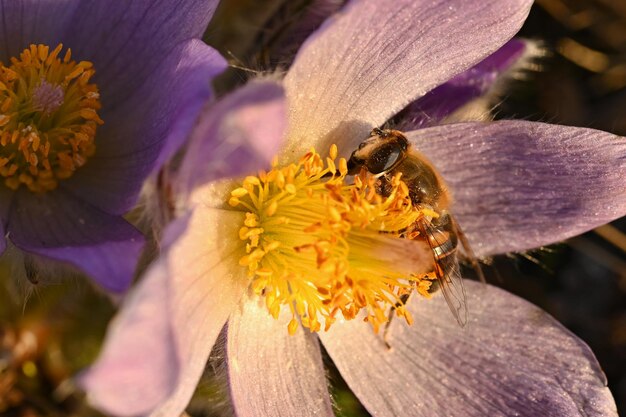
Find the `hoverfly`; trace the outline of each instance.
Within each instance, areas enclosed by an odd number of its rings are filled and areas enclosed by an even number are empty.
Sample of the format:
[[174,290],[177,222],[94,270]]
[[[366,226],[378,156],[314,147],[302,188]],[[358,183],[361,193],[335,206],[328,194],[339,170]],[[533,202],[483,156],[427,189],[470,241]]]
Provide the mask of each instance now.
[[465,256],[476,270],[480,279],[484,281],[482,272],[466,239],[455,220],[448,211],[451,202],[451,198],[442,179],[426,158],[412,147],[402,132],[395,130],[374,128],[369,136],[352,154],[348,162],[348,174],[355,175],[364,169],[377,178],[377,192],[384,197],[390,194],[392,178],[399,173],[409,190],[409,196],[413,204],[434,211],[439,216],[431,218],[424,217],[415,223],[414,229],[404,234],[405,237],[424,240],[428,243],[433,256],[433,271],[437,279],[433,283],[429,292],[435,292],[440,288],[452,313],[460,326],[464,327],[467,322],[467,313],[466,296],[458,260],[458,246],[460,241]]

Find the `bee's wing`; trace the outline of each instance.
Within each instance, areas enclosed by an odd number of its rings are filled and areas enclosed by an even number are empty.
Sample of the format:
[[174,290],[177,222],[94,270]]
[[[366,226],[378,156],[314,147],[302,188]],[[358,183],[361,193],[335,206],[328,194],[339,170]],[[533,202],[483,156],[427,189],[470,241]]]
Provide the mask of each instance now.
[[435,262],[435,270],[438,280],[437,280],[445,299],[453,315],[462,328],[467,324],[468,313],[465,290],[456,253],[456,237],[453,223],[450,223],[451,231],[446,231],[434,226],[429,222],[424,220],[419,222],[419,227],[421,232],[428,242],[433,253],[433,257]]
[[469,262],[479,278],[482,283],[486,283],[486,280],[484,274],[476,256],[475,255],[470,245],[466,236],[460,227],[458,223],[454,218],[450,217],[453,227],[456,231],[460,242],[463,248],[463,258]]

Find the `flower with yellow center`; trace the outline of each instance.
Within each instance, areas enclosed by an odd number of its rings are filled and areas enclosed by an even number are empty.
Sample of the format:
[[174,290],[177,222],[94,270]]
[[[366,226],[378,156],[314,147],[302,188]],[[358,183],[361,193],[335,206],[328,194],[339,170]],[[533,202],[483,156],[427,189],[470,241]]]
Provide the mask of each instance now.
[[312,331],[320,331],[322,321],[326,331],[337,318],[354,319],[362,309],[367,312],[366,318],[376,330],[385,322],[392,307],[410,323],[411,318],[404,308],[402,299],[414,286],[427,297],[432,275],[418,274],[429,270],[428,249],[426,244],[399,239],[410,232],[417,221],[433,214],[412,204],[406,186],[399,176],[394,178],[389,196],[382,198],[376,191],[376,179],[371,175],[356,176],[352,184],[347,177],[346,159],[342,158],[336,163],[337,147],[333,145],[325,162],[313,149],[296,164],[279,167],[275,161],[270,172],[244,178],[243,186],[232,190],[229,205],[245,212],[245,220],[239,231],[239,238],[246,243],[246,255],[239,260],[253,279],[251,285],[254,293],[265,298],[265,303],[271,315],[277,319],[282,306],[288,306],[293,317],[289,324],[289,333],[294,334],[299,322]]
[[97,86],[89,81],[95,72],[92,63],[87,61],[76,62],[72,60],[70,48],[63,55],[61,43],[51,51],[47,45],[32,45],[23,51],[18,58],[11,58],[11,66],[0,65],[0,172],[6,186],[15,191],[22,185],[35,192],[43,192],[55,189],[58,185],[58,181],[72,176],[75,170],[83,166],[95,151],[95,138],[97,127],[103,123],[97,112],[101,108]]
[[[114,2],[29,0],[5,2],[0,10],[0,36],[3,44],[0,54],[0,254],[7,252],[4,259],[11,263],[17,276],[35,283],[75,275],[64,270],[66,265],[90,276],[101,288],[118,293],[125,291],[131,284],[144,240],[142,233],[122,217],[135,206],[146,178],[184,141],[201,109],[212,96],[209,80],[227,66],[219,54],[200,40],[217,2],[178,1],[175,14],[170,3],[153,0]],[[58,274],[60,263],[65,273]]]
[[[615,415],[615,407],[601,371],[588,347],[539,309],[497,288],[468,282],[469,325],[459,328],[442,297],[413,297],[405,306],[416,322],[411,326],[394,319],[387,334],[388,345],[362,320],[336,320],[326,332],[323,310],[318,310],[321,331],[313,333],[299,325],[292,336],[286,331],[294,311],[285,303],[277,319],[268,314],[267,299],[254,294],[264,290],[250,285],[264,277],[250,274],[252,246],[247,254],[245,245],[257,240],[249,230],[276,227],[260,226],[267,213],[253,204],[251,194],[233,196],[251,207],[227,205],[232,191],[246,187],[229,182],[227,196],[216,180],[258,171],[258,164],[280,155],[276,170],[283,170],[312,148],[322,153],[334,142],[345,157],[370,133],[407,105],[472,65],[506,42],[523,23],[532,2],[524,0],[482,1],[361,0],[349,2],[305,42],[283,80],[275,87],[253,83],[222,99],[200,122],[173,186],[188,210],[167,227],[159,260],[152,266],[111,327],[102,354],[83,380],[94,404],[118,415],[177,416],[186,408],[212,349],[227,362],[230,399],[237,416],[334,416],[320,342],[356,396],[372,416],[493,415]],[[491,123],[458,123],[405,132],[408,140],[434,164],[456,197],[452,210],[479,256],[531,248],[558,240],[625,213],[626,207],[623,179],[626,174],[624,140],[603,132],[520,121],[502,121]],[[279,248],[313,244],[320,239],[303,227],[295,242],[267,250],[259,236],[257,268]],[[315,245],[289,257],[310,255],[308,266],[290,265],[296,273],[317,269],[318,257]],[[360,253],[365,264],[400,251],[372,247]],[[259,176],[249,184],[255,198],[269,201]],[[272,277],[290,274],[285,265],[272,267]],[[395,237],[389,241],[404,245],[414,243],[410,239]],[[338,221],[330,212],[324,218],[329,225]],[[304,205],[313,205],[309,197],[301,199]],[[371,233],[374,242],[386,236]],[[300,281],[318,283],[314,277]],[[271,195],[282,195],[280,186]],[[343,274],[332,275],[341,283]]]

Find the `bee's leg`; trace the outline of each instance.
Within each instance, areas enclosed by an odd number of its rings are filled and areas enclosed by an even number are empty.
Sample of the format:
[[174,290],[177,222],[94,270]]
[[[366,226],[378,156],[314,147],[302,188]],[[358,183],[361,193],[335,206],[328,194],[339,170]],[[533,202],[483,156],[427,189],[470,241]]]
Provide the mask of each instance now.
[[439,279],[436,279],[431,281],[431,284],[427,291],[428,293],[428,294],[432,295],[436,293],[440,290],[440,283]]
[[374,127],[370,134],[370,137],[377,136],[384,137],[385,135],[384,131],[381,129],[377,127],[375,129]]
[[390,180],[387,175],[382,175],[384,176],[379,177],[376,183],[376,193],[381,196],[384,197],[388,197],[391,193],[393,189],[393,186]]
[[388,320],[385,324],[385,326],[383,332],[383,342],[388,350],[390,350],[391,346],[387,339],[387,337],[389,332],[390,326],[395,315],[396,306],[393,306],[390,310]]
[[409,298],[412,292],[400,295],[400,300],[390,309],[388,319],[383,330],[383,341],[388,350],[390,350],[391,346],[387,339],[392,321],[396,315],[395,313],[397,308],[405,305]]

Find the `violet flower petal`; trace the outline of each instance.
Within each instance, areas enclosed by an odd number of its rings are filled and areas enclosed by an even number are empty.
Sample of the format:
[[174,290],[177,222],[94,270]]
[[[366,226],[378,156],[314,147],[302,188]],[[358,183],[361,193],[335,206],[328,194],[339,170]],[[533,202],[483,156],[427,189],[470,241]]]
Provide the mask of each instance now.
[[406,134],[416,147],[428,157],[446,180],[455,201],[451,209],[477,255],[485,255],[525,250],[560,241],[611,221],[626,214],[626,190],[624,186],[626,175],[626,138],[596,130],[522,121],[501,121],[489,123],[463,123],[418,130]]
[[[93,404],[109,412],[123,416],[149,413],[153,416],[179,416],[185,408],[194,391],[216,339],[227,318],[243,294],[249,282],[245,269],[238,266],[240,244],[235,238],[239,226],[243,221],[243,213],[207,208],[198,205],[190,217],[182,217],[168,226],[164,240],[166,251],[164,257],[149,270],[144,279],[147,284],[140,284],[132,302],[121,311],[107,340],[100,358],[81,380]],[[158,333],[138,342],[135,330],[145,326]],[[167,287],[165,295],[153,288],[160,285]],[[141,312],[159,310],[153,316]],[[161,326],[153,321],[166,322],[167,326]],[[162,283],[164,274],[168,279]],[[138,349],[145,353],[141,356]]]
[[286,114],[284,92],[280,84],[269,80],[251,82],[227,96],[212,106],[208,107],[191,135],[190,142],[177,179],[177,184],[180,188],[177,193],[187,194],[197,186],[219,178],[239,176],[268,167],[272,158],[276,155],[283,140],[286,127]]
[[254,297],[245,301],[229,319],[227,348],[229,377],[231,396],[238,417],[280,417],[334,416],[317,337],[300,326],[295,335],[290,336],[286,329],[291,317],[289,309],[285,307],[277,320],[269,315],[264,299]]
[[471,320],[464,330],[458,326],[441,294],[428,301],[415,295],[408,305],[415,321],[412,327],[399,320],[393,321],[386,340],[392,348],[385,346],[381,334],[375,335],[370,327],[357,320],[334,325],[329,332],[320,334],[326,349],[348,384],[374,417],[401,416],[536,416],[556,417],[573,416],[617,416],[615,403],[606,385],[606,379],[591,351],[585,344],[546,313],[527,302],[498,288],[466,280]]
[[202,107],[211,96],[210,79],[226,68],[226,63],[218,53],[198,40],[189,40],[167,56],[159,66],[155,68],[135,94],[116,108],[104,113],[105,123],[98,131],[96,154],[72,177],[62,182],[62,186],[78,197],[112,213],[121,214],[133,206],[146,176],[178,147],[182,144],[191,130]]
[[201,37],[217,5],[217,0],[140,0],[105,2],[98,0],[81,0],[72,19],[71,24],[63,35],[62,40],[66,46],[71,47],[74,55],[80,59],[94,62],[97,72],[93,80],[101,87],[103,107],[116,108],[130,97],[165,59],[189,39]]
[[122,218],[105,213],[90,205],[74,198],[59,189],[52,193],[36,194],[24,189],[15,192],[8,220],[8,231],[10,240],[22,250],[72,264],[91,276],[105,289],[115,292],[125,291],[132,281],[137,259],[141,252],[144,242],[142,234]]
[[410,104],[403,112],[402,116],[403,120],[402,125],[397,129],[404,130],[412,130],[435,125],[440,123],[448,116],[469,102],[485,94],[499,81],[502,74],[510,70],[523,58],[528,47],[527,42],[515,38],[508,42],[498,50],[474,66],[434,89],[418,100]]
[[[162,261],[151,267],[146,276],[126,299],[123,310],[111,324],[107,333],[108,341],[96,363],[85,373],[79,377],[80,384],[86,389],[89,401],[116,416],[130,416],[147,415],[155,405],[163,401],[174,389],[179,365],[175,347],[172,341],[172,334],[169,319],[167,270]],[[111,340],[118,341],[111,344]]]
[[313,145],[319,150],[327,149],[332,142],[345,144],[347,150],[355,147],[358,141],[367,136],[372,127],[380,125],[407,105],[440,84],[473,65],[498,48],[513,36],[521,26],[533,1],[527,0],[494,0],[475,2],[456,0],[427,1],[423,0],[365,0],[351,2],[310,37],[301,48],[285,79],[285,84],[290,108],[288,157],[293,158],[304,153]]
[[9,58],[16,56],[31,44],[44,43],[54,48],[59,41],[61,34],[72,21],[72,16],[81,0],[35,0],[33,1],[3,1],[0,5],[0,25],[2,29],[0,33],[0,60],[5,64],[9,64]]
[[4,39],[8,56],[18,55],[28,44],[42,42],[54,47],[59,41],[72,50],[72,56],[79,60],[91,60],[97,69],[93,80],[99,86],[103,107],[99,115],[105,120],[96,137],[97,154],[71,178],[60,185],[76,196],[112,214],[123,214],[135,204],[139,190],[145,177],[183,143],[202,106],[210,96],[210,78],[226,69],[226,63],[217,52],[194,37],[201,36],[217,4],[214,0],[178,0],[174,5],[171,1],[143,0],[110,3],[90,0],[53,2],[41,1],[2,3],[3,28],[0,39]]

